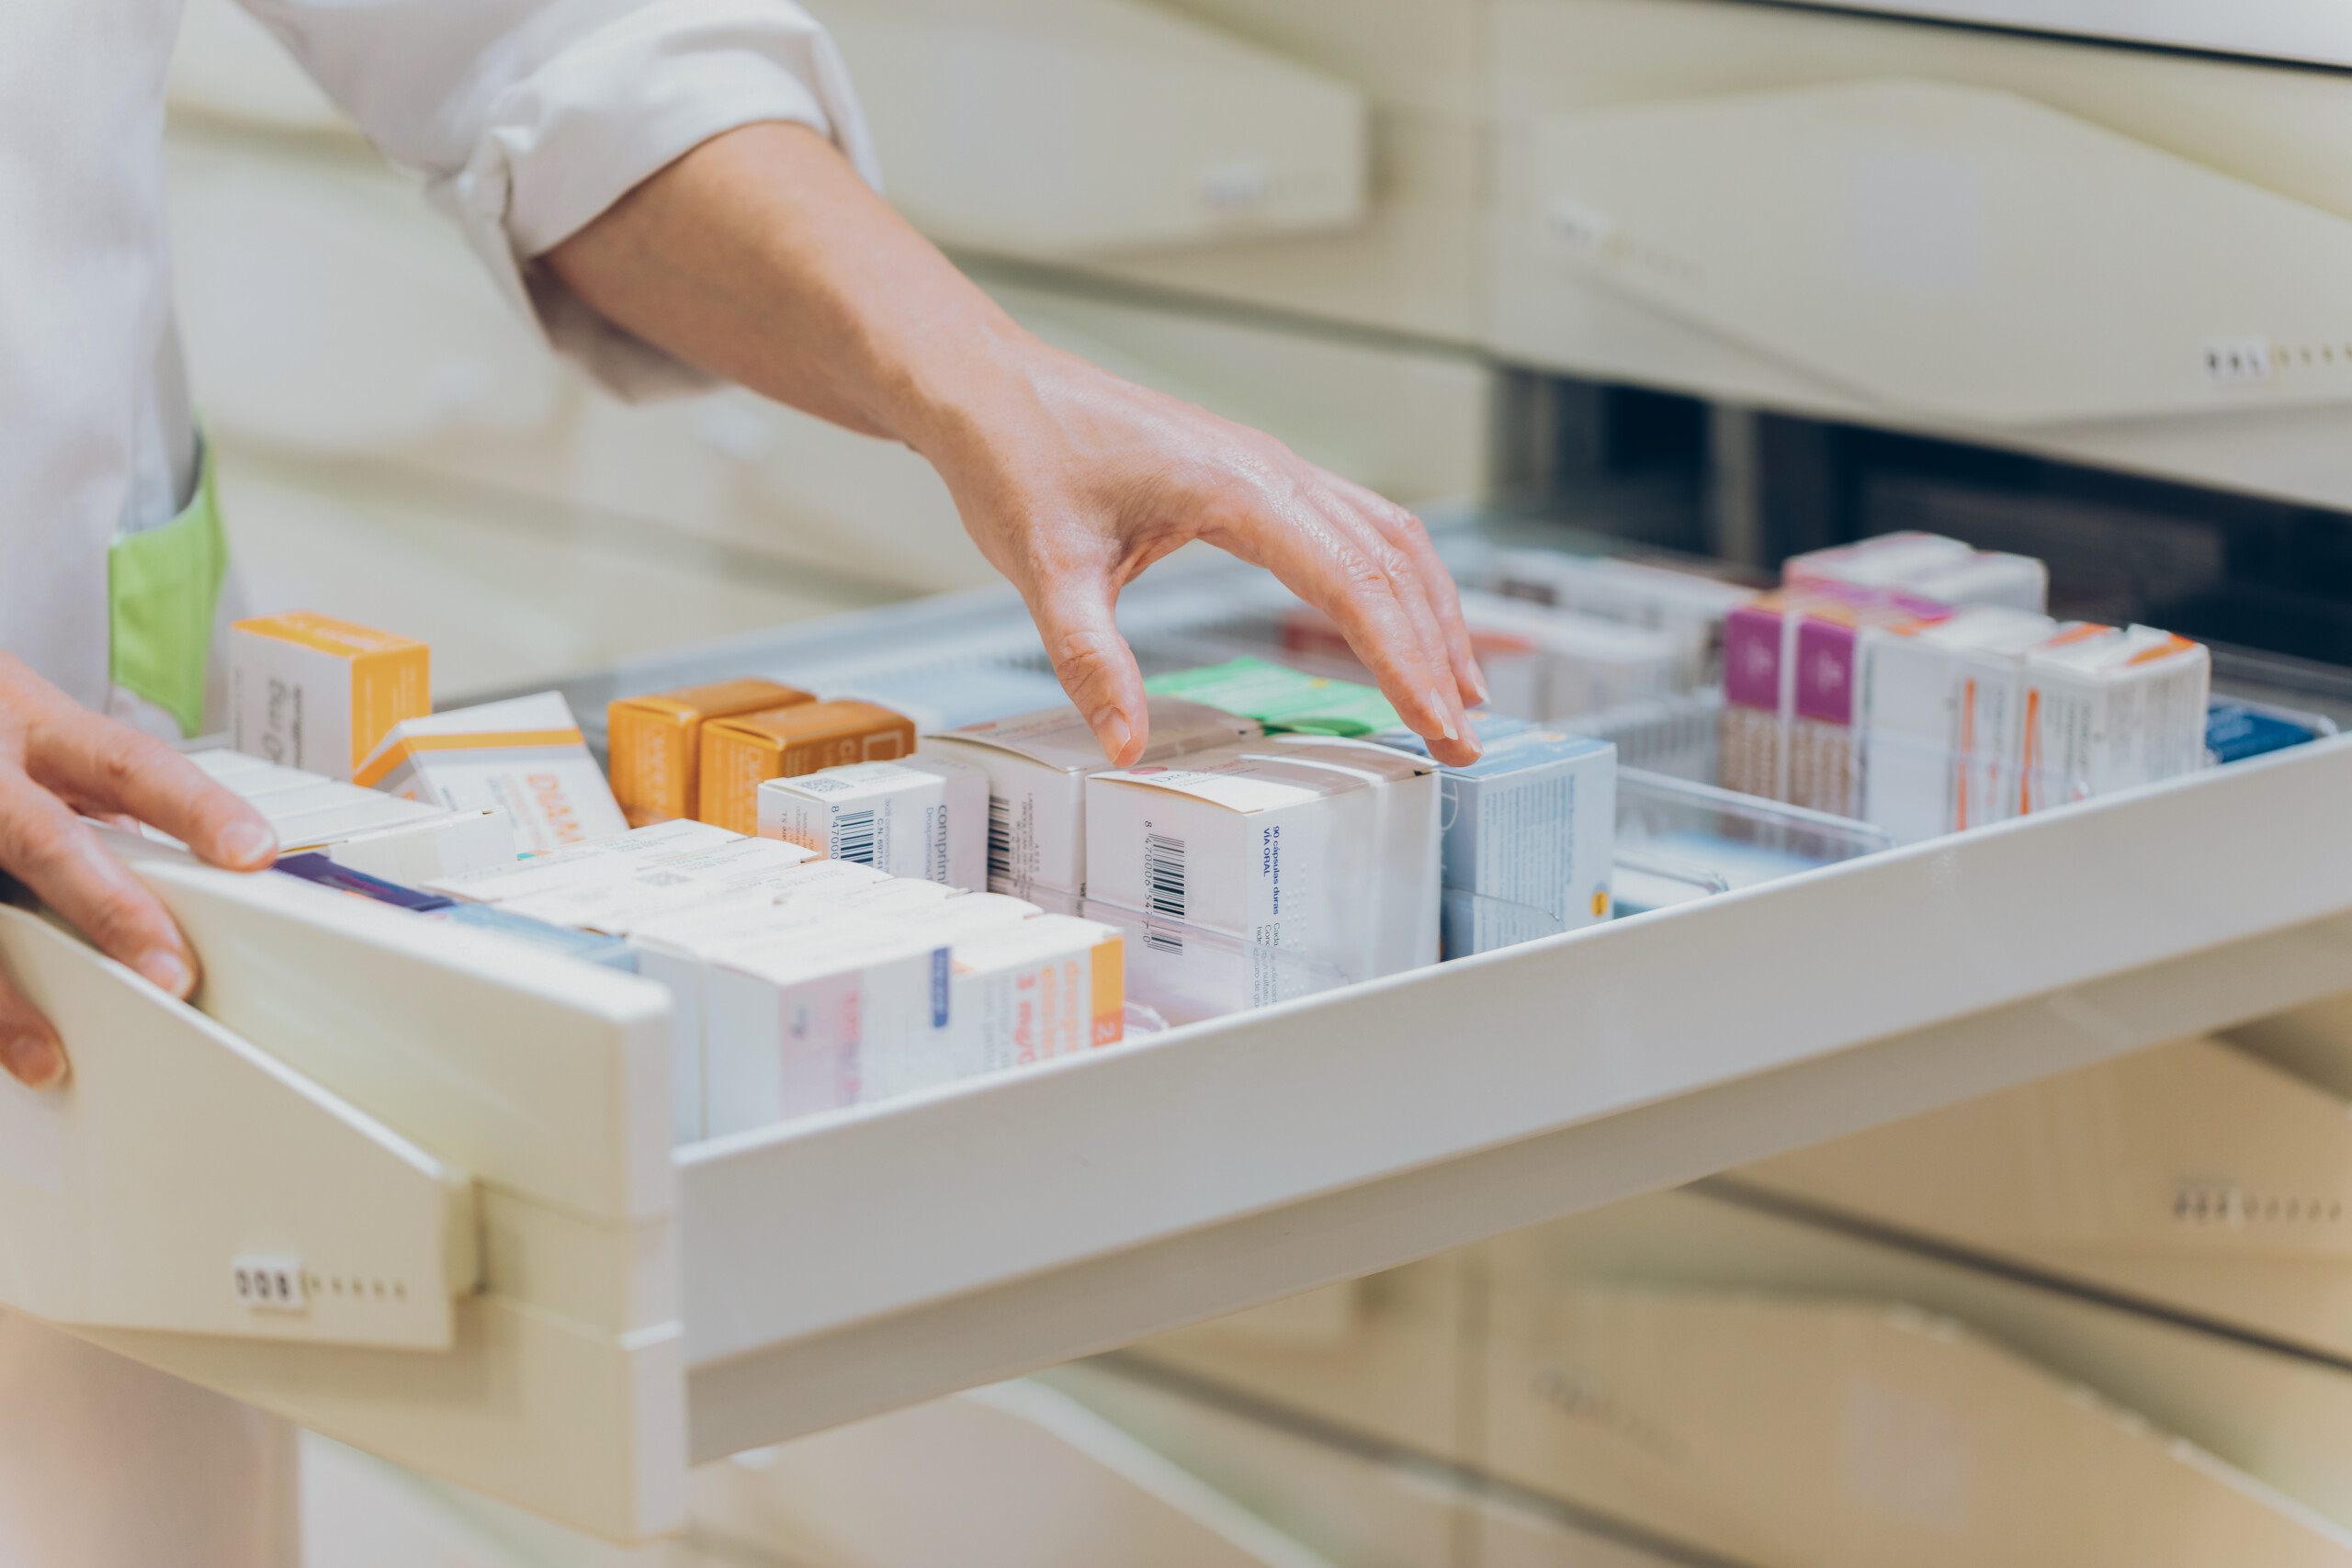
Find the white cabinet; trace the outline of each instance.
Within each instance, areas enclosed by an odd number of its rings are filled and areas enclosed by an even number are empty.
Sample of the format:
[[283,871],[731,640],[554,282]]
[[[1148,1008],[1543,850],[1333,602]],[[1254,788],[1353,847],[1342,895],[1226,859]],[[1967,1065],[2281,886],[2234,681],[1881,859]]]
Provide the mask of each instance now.
[[923,231],[944,243],[1016,255],[1058,257],[1347,227],[1363,216],[1368,174],[1368,130],[1363,97],[1344,83],[1136,0],[859,0],[819,4],[810,7],[836,36],[858,85],[894,199]]
[[[293,883],[142,862],[207,962],[200,1021],[28,918],[0,922],[0,952],[57,998],[107,995],[106,1010],[59,1008],[82,1071],[46,1128],[54,1166],[101,1179],[143,1169],[121,1145],[121,1071],[199,1036],[216,1070],[187,1087],[180,1109],[222,1130],[282,1124],[308,1141],[172,1161],[148,1214],[92,1206],[76,1222],[95,1255],[168,1222],[187,1243],[154,1255],[140,1313],[97,1296],[60,1307],[41,1269],[0,1274],[0,1298],[80,1324],[104,1344],[289,1416],[329,1435],[617,1540],[678,1526],[687,1464],[854,1420],[2178,1037],[2277,1012],[2340,989],[2352,947],[2352,842],[2339,814],[2352,780],[2352,739],[2331,741],[1442,966],[1169,1032],[1091,1056],[674,1150],[666,1145],[666,993],[645,981],[459,941],[448,930]],[[1007,592],[916,603],[636,663],[570,688],[583,716],[616,691],[763,670],[810,682],[1032,650],[1035,635]],[[420,1325],[401,1341],[251,1309],[221,1333],[239,1257],[282,1258],[311,1275],[376,1276],[360,1241],[401,1255]],[[1224,568],[1162,574],[1130,592],[1122,615],[1132,636],[1195,623],[1249,592]],[[0,1224],[38,1224],[62,1201],[16,1157],[0,1164]],[[10,1128],[28,1119],[25,1091],[0,1085]],[[423,1320],[450,1302],[446,1349]],[[458,1172],[479,1222],[458,1220]]]

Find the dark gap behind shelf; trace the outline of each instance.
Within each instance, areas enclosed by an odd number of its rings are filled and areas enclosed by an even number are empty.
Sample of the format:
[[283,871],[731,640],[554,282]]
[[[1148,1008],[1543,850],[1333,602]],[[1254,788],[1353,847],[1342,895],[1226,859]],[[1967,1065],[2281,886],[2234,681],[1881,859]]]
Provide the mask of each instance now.
[[2038,555],[2052,568],[2052,613],[2065,617],[2152,624],[2228,649],[2273,656],[2299,690],[2327,682],[2297,661],[2352,668],[2352,513],[1953,442],[1777,413],[1723,415],[1700,399],[1516,371],[1508,376],[1497,451],[1498,510],[1525,525],[1550,524],[1770,570],[1790,554],[1909,528],[1951,535],[1979,547]]

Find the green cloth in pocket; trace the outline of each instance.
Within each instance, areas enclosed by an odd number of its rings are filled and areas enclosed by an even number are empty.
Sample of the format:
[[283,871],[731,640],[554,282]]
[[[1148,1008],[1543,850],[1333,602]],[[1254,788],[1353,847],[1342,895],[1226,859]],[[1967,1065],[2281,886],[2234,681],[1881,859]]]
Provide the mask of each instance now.
[[110,677],[115,683],[173,715],[187,737],[199,732],[214,620],[227,570],[228,548],[217,504],[214,460],[208,442],[203,453],[196,498],[172,523],[152,531],[119,536],[109,547]]

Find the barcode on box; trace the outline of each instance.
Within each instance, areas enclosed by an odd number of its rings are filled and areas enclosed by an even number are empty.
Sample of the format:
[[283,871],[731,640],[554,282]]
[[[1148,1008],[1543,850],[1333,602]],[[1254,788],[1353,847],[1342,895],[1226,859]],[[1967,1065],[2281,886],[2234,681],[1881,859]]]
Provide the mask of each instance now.
[[1149,951],[1169,955],[1181,957],[1184,952],[1184,944],[1181,936],[1174,931],[1147,924],[1145,928],[1145,946]]
[[992,880],[1009,880],[1012,877],[1010,800],[1006,797],[991,794],[989,800],[988,847],[988,872]]
[[875,811],[870,808],[863,811],[842,814],[833,819],[829,854],[834,859],[872,865],[876,859]]
[[1183,840],[1149,832],[1146,836],[1144,864],[1147,908],[1149,912],[1178,920],[1187,920],[1186,846]]
[[232,1259],[232,1287],[238,1303],[251,1309],[298,1312],[308,1310],[300,1258],[288,1258],[240,1256]]

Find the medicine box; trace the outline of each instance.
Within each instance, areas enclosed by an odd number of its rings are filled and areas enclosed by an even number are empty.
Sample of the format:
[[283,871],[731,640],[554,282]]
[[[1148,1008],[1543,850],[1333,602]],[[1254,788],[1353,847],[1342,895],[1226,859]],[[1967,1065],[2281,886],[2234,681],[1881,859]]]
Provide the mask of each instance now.
[[1268,731],[1288,731],[1356,738],[1372,736],[1402,727],[1402,719],[1374,687],[1301,672],[1263,660],[1244,656],[1222,663],[1153,677],[1145,682],[1149,693],[1185,698],[1258,721]]
[[1678,689],[1686,661],[1677,639],[1665,631],[1467,589],[1461,595],[1465,621],[1490,633],[1512,635],[1532,644],[1542,654],[1538,688],[1528,696],[1490,690],[1492,705],[1506,715],[1542,721],[1573,717],[1669,696]]
[[1783,581],[1790,586],[1833,583],[1906,592],[1950,605],[1984,604],[2039,614],[2046,611],[2049,575],[2044,562],[2024,555],[1979,551],[1957,539],[1917,532],[1898,532],[1791,558],[1783,567]]
[[235,750],[347,782],[394,726],[431,713],[428,645],[319,615],[295,613],[234,622],[227,640],[230,738]]
[[814,702],[815,695],[768,679],[746,678],[615,700],[607,707],[608,772],[612,792],[632,826],[693,816],[697,807],[701,733],[706,721]]
[[1754,588],[1682,566],[1609,557],[1582,557],[1541,548],[1499,551],[1487,575],[1488,586],[1506,597],[1577,611],[1590,615],[1661,631],[1672,639],[1678,651],[1677,689],[1692,690],[1709,677],[1720,651],[1724,616],[1757,595]]
[[2025,656],[2057,631],[2056,624],[2039,614],[1997,606],[1974,605],[1959,608],[1948,619],[1911,621],[1864,629],[1860,642],[1859,717],[1863,754],[1859,815],[1907,843],[2016,814],[2019,789],[2018,757]]
[[[1443,883],[1449,896],[1443,924],[1443,950],[1449,958],[1484,952],[1606,919],[1610,915],[1615,823],[1616,749],[1607,742],[1494,716],[1481,722],[1487,750],[1477,762],[1441,770]],[[1406,730],[1382,739],[1397,750],[1426,754],[1426,742]]]
[[794,778],[768,779],[758,787],[758,836],[799,845],[819,855],[876,866],[890,874],[967,888],[983,887],[988,875],[989,778],[978,768],[949,757],[920,754],[905,761],[848,764]]
[[410,886],[428,878],[511,863],[515,852],[512,826],[503,809],[450,810],[396,797],[227,750],[190,752],[189,761],[257,809],[278,836],[281,855],[317,851],[345,869]]
[[[987,886],[1071,913],[1085,890],[1084,779],[1112,768],[1085,719],[1074,706],[1064,704],[924,737],[922,756],[967,763],[981,771],[988,782]],[[1258,723],[1209,705],[1170,695],[1148,696],[1148,738],[1140,763],[1164,763],[1173,759],[1261,734]]]
[[906,716],[869,702],[839,701],[804,704],[707,721],[703,728],[697,818],[746,836],[757,833],[759,784],[769,779],[810,774],[832,766],[905,758],[915,750],[915,728]]
[[696,821],[677,821],[628,830],[598,841],[469,872],[423,880],[416,885],[467,901],[495,904],[620,874],[620,869],[712,849],[741,837]]
[[[718,1136],[857,1102],[871,1061],[920,1062],[947,1025],[952,975],[948,944],[894,930],[886,919],[847,918],[808,928],[773,932],[708,955],[703,973],[704,1067],[707,1135]],[[905,1070],[909,1078],[925,1076],[918,1066]]]
[[1264,948],[1293,950],[1351,982],[1398,973],[1437,961],[1441,901],[1439,791],[1434,765],[1426,759],[1382,747],[1299,736],[1239,743],[1182,760],[1177,767],[1153,764],[1093,775],[1087,782],[1088,897],[1153,919],[1208,929]]
[[[1532,716],[1545,708],[1550,659],[1546,652],[1529,637],[1490,628],[1474,617],[1465,616],[1473,650],[1488,687],[1487,705],[1500,713]],[[1319,610],[1301,604],[1286,612],[1280,625],[1283,648],[1315,660],[1336,672],[1351,672],[1369,682],[1371,677],[1338,626]]]
[[455,809],[504,808],[514,825],[518,852],[537,853],[605,839],[627,830],[628,825],[562,695],[552,692],[405,720],[395,726],[362,765],[356,782],[389,794]]
[[575,882],[566,886],[503,902],[500,906],[512,913],[556,924],[625,937],[644,920],[720,897],[747,884],[796,867],[811,857],[804,847],[760,839],[742,839],[699,852],[666,858],[649,865],[621,861],[616,876]]
[[2059,635],[2027,657],[2024,676],[2024,806],[2034,810],[2185,773],[2204,765],[2211,656],[2203,646],[2152,627],[2134,626],[2125,628],[2085,626]]
[[1854,710],[1860,631],[1869,626],[1935,622],[1950,617],[1949,607],[1914,595],[1827,582],[1809,583],[1761,597],[1726,615],[1724,632],[1724,709],[1720,720],[1718,781],[1724,788],[1850,818],[1860,806]]
[[950,1068],[959,1077],[1049,1060],[1118,1043],[1124,1037],[1124,942],[1118,931],[1102,923],[1058,915],[1041,915],[954,946],[948,1028]]

